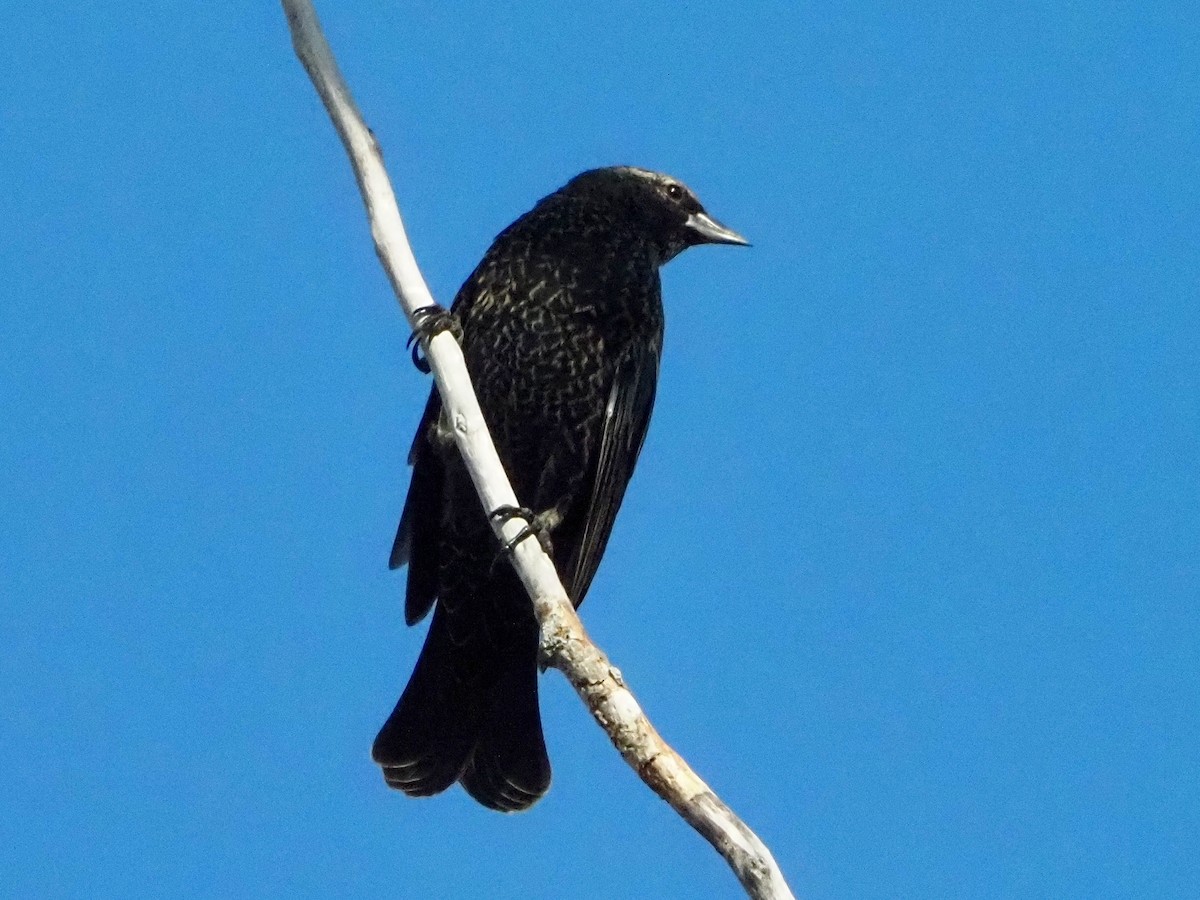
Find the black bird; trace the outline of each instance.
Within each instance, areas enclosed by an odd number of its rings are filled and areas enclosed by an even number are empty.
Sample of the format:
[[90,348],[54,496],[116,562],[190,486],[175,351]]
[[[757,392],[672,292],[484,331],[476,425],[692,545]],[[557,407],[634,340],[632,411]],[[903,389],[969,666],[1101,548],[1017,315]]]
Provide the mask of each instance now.
[[[499,235],[452,303],[451,314],[486,421],[518,498],[535,512],[532,525],[549,549],[569,596],[578,607],[592,580],[644,440],[654,400],[664,326],[659,268],[687,247],[707,243],[746,244],[745,239],[712,219],[688,187],[665,175],[630,166],[586,171],[546,198]],[[389,785],[415,797],[437,794],[457,781],[482,805],[505,812],[526,809],[545,793],[551,781],[537,698],[538,631],[530,599],[501,553],[462,461],[440,422],[441,403],[433,390],[408,458],[414,470],[389,565],[409,565],[405,611],[410,626],[434,609],[432,623],[409,684],[374,742],[373,755]]]

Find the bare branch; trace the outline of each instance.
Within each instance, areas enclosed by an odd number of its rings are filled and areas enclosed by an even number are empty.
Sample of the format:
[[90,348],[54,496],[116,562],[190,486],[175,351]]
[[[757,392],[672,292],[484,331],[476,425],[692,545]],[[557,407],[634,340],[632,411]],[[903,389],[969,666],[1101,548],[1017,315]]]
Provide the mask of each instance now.
[[[553,564],[538,541],[525,540],[516,547],[513,565],[530,594],[541,631],[542,648],[549,665],[563,672],[620,753],[646,783],[719,851],[753,899],[784,900],[793,896],[768,849],[660,737],[607,657],[590,641],[560,581]],[[415,310],[434,302],[416,264],[377,143],[357,109],[323,34],[310,1],[283,0],[295,48],[347,150],[368,214],[376,250],[410,324]],[[498,457],[469,378],[460,346],[447,331],[430,339],[425,351],[458,445],[486,511],[519,504]],[[493,524],[502,542],[515,537],[523,527],[518,520]]]

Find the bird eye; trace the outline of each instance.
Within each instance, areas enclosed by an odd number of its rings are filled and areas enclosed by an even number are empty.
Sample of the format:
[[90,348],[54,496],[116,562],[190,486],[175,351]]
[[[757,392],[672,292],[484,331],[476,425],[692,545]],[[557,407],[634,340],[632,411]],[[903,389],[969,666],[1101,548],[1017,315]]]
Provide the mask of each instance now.
[[682,188],[679,184],[672,183],[667,186],[666,191],[667,194],[671,199],[676,200],[682,199],[684,192]]

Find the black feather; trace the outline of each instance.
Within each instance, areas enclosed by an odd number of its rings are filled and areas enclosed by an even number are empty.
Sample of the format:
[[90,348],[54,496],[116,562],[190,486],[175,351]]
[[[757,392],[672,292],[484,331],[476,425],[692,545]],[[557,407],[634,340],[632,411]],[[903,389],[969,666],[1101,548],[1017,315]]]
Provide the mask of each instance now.
[[655,398],[659,363],[659,348],[648,344],[632,344],[616,367],[606,406],[596,460],[590,479],[592,497],[582,517],[582,533],[574,545],[573,553],[561,570],[568,593],[579,606],[588,590],[606,546],[615,518],[645,439]]

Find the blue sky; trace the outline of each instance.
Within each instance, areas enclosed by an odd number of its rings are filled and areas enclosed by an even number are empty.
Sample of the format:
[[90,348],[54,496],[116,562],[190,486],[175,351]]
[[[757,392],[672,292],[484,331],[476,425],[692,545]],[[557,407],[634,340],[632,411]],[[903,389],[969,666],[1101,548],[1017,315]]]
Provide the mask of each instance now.
[[[753,249],[697,248],[664,270],[668,338],[655,422],[584,617],[667,738],[772,847],[800,897],[1193,897],[1200,893],[1200,570],[1199,16],[1185,4],[742,3],[323,4],[320,11],[346,75],[383,146],[419,260],[436,295],[447,302],[498,230],[580,169],[616,162],[650,166],[683,178]],[[386,791],[368,751],[420,648],[421,632],[402,625],[403,576],[385,564],[407,482],[403,459],[428,387],[403,351],[407,330],[376,261],[348,164],[271,4],[106,4],[7,10],[0,120],[3,414],[0,418],[0,866],[12,896],[117,897],[736,897],[739,888],[718,858],[625,768],[557,673],[543,678],[543,709],[556,782],[532,813],[508,818],[478,808],[459,790],[422,802]]]

